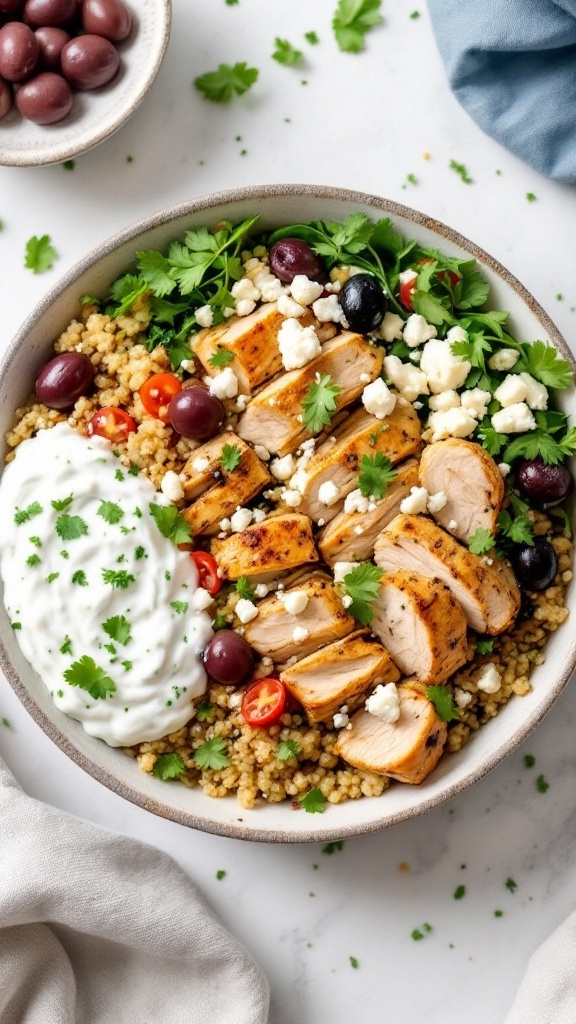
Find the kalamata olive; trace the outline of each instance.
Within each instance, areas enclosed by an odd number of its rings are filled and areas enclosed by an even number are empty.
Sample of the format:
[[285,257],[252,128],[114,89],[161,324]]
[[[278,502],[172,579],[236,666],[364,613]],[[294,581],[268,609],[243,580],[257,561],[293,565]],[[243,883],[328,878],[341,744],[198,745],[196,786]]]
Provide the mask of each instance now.
[[272,246],[269,257],[270,267],[275,275],[284,282],[291,283],[296,275],[304,275],[313,280],[326,281],[326,273],[323,263],[306,242],[297,238],[283,238]]
[[0,29],[0,76],[11,82],[22,82],[31,75],[35,68],[39,57],[39,48],[38,43],[31,29],[22,22],[10,22]]
[[53,26],[58,27],[66,25],[74,16],[76,9],[76,0],[26,0],[24,8],[24,19],[26,23],[34,27]]
[[222,402],[199,384],[182,390],[171,399],[168,406],[168,414],[169,420],[174,430],[187,438],[198,440],[204,440],[214,436],[224,421],[225,411]]
[[254,654],[251,647],[244,637],[230,629],[223,629],[216,632],[206,648],[203,657],[206,670],[211,678],[224,685],[237,685],[245,681],[253,671],[254,663]]
[[0,0],[0,14],[6,14],[13,15],[19,12],[22,8],[24,4],[24,0]]
[[523,460],[518,467],[516,477],[517,484],[522,493],[531,500],[531,502],[539,507],[551,507],[564,501],[573,490],[574,484],[572,475],[564,465],[547,465],[539,458]]
[[85,32],[102,36],[114,42],[119,42],[127,38],[131,30],[132,24],[131,14],[120,0],[84,0],[82,11],[82,24]]
[[73,106],[73,95],[69,84],[62,76],[53,72],[43,72],[21,85],[17,91],[15,99],[17,109],[24,118],[40,125],[46,125],[55,123],[67,116]]
[[545,590],[553,582],[558,570],[558,563],[556,554],[551,544],[542,538],[536,538],[533,545],[522,544],[515,547],[511,560],[513,569],[519,584],[533,591]]
[[96,35],[87,34],[73,39],[63,47],[61,58],[62,73],[74,88],[87,90],[97,88],[109,82],[117,72],[120,59],[116,47],[108,40]]
[[94,373],[91,361],[87,355],[76,352],[66,352],[58,355],[48,362],[38,376],[35,388],[37,397],[40,402],[52,409],[60,410],[71,408],[78,398],[88,393],[92,386],[94,378]]
[[13,92],[11,87],[7,82],[0,78],[0,120],[8,113],[12,106],[13,102]]
[[60,59],[62,50],[64,46],[70,39],[70,35],[63,29],[49,26],[45,26],[37,29],[34,33],[39,45],[40,55],[40,64],[43,70],[50,71],[60,71],[61,65]]
[[345,316],[351,329],[361,333],[368,333],[375,330],[382,322],[388,306],[388,300],[381,286],[373,276],[368,274],[355,274],[346,281],[341,290],[339,298]]

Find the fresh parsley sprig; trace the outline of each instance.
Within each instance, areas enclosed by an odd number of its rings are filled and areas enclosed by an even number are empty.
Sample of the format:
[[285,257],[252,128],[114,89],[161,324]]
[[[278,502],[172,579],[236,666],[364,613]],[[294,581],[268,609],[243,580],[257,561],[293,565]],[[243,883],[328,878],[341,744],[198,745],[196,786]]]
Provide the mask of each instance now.
[[483,527],[478,527],[469,539],[468,544],[469,550],[476,555],[482,555],[488,552],[494,548],[495,541],[491,532],[487,529]]
[[332,26],[335,37],[340,50],[347,53],[359,53],[365,48],[365,35],[370,29],[382,23],[383,19],[380,13],[381,0],[339,0],[333,16]]
[[332,417],[337,410],[337,404],[336,400],[341,390],[338,384],[333,383],[330,375],[324,374],[311,384],[302,402],[304,424],[311,433],[316,433],[330,425]]
[[353,599],[348,610],[361,624],[368,626],[374,615],[374,610],[372,606],[378,595],[380,588],[380,582],[384,574],[383,570],[369,562],[363,562],[344,577],[343,584],[346,594]]
[[439,717],[446,723],[459,719],[460,713],[458,708],[453,699],[452,691],[445,685],[432,685],[427,687],[426,695],[433,704]]
[[271,57],[278,63],[288,67],[293,67],[302,63],[303,57],[303,52],[297,49],[286,39],[275,37],[275,47]]
[[223,446],[220,457],[220,462],[224,470],[231,473],[239,464],[241,460],[241,453],[239,448],[236,444],[232,445],[226,443]]
[[154,775],[163,781],[165,781],[177,778],[187,770],[183,760],[179,754],[173,752],[171,753],[161,754],[157,759],[152,770]]
[[397,476],[397,471],[393,470],[391,461],[380,452],[376,452],[374,456],[363,455],[360,461],[358,482],[359,488],[364,497],[379,499],[383,498],[386,493],[388,486]]
[[194,760],[197,766],[203,769],[221,770],[229,765],[230,761],[224,752],[228,745],[226,740],[219,736],[217,736],[205,741],[196,751],[194,755]]
[[99,667],[91,657],[84,655],[70,666],[63,674],[65,680],[72,686],[76,686],[86,691],[95,699],[104,699],[116,691],[116,686],[114,682],[101,667]]
[[233,65],[221,63],[216,70],[204,73],[194,79],[194,85],[203,95],[206,99],[219,103],[229,103],[234,95],[241,96],[249,90],[256,82],[259,74],[258,69],[249,67],[245,62],[238,62]]
[[163,506],[152,503],[149,506],[149,510],[155,521],[160,533],[177,545],[187,543],[191,540],[191,527],[175,505]]

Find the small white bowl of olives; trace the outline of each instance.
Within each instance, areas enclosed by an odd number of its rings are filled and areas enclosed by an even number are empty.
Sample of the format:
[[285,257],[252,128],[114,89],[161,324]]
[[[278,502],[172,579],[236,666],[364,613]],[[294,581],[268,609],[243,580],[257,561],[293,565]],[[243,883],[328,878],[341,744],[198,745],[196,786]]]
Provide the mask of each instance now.
[[172,0],[87,0],[0,0],[0,165],[29,166],[62,162],[88,150],[107,138],[127,120],[139,105],[156,76],[168,44]]

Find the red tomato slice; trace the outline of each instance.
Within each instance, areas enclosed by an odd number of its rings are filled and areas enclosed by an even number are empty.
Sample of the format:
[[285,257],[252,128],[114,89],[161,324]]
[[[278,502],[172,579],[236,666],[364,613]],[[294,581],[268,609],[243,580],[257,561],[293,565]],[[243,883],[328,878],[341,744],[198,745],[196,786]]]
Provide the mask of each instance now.
[[87,426],[87,432],[89,436],[96,435],[101,436],[116,444],[125,442],[129,434],[137,429],[135,420],[124,410],[116,407],[98,409],[91,418]]
[[412,293],[414,290],[416,283],[416,277],[412,280],[401,284],[399,290],[399,298],[402,305],[408,310],[412,311],[413,307],[412,302]]
[[220,590],[223,580],[218,574],[218,569],[217,562],[211,554],[203,551],[195,551],[190,554],[196,566],[199,577],[199,585],[208,591],[209,594],[213,596]]
[[182,390],[181,381],[172,373],[160,373],[152,376],[144,383],[140,390],[140,398],[147,413],[165,423],[169,422],[167,408],[171,399]]
[[248,688],[244,696],[241,707],[241,711],[246,723],[253,727],[261,727],[271,725],[282,715],[286,702],[286,688],[279,680],[272,678],[265,678],[257,681]]

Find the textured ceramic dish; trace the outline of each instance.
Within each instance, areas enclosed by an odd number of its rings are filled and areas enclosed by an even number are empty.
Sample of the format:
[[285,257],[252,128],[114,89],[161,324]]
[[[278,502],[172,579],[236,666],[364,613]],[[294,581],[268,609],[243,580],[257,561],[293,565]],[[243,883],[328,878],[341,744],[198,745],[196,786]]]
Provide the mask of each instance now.
[[113,81],[97,90],[75,93],[72,111],[67,117],[54,125],[40,126],[23,119],[14,108],[0,122],[0,165],[17,166],[37,166],[58,163],[74,157],[91,149],[109,137],[129,119],[139,106],[156,77],[163,59],[169,39],[171,18],[171,0],[126,0],[135,20],[129,39],[117,45],[120,56],[120,69]]
[[[290,801],[245,812],[233,797],[217,800],[175,782],[163,782],[142,772],[128,756],[87,735],[79,724],[57,711],[44,685],[23,658],[2,605],[0,616],[0,663],[19,698],[43,730],[77,764],[110,789],[145,809],[193,828],[244,839],[279,842],[323,841],[377,831],[421,814],[459,794],[507,757],[532,731],[561,694],[576,664],[576,640],[569,625],[562,626],[548,641],[545,664],[537,667],[532,675],[533,689],[526,697],[513,699],[456,754],[444,756],[435,771],[418,787],[395,783],[379,798],[365,798],[327,807],[322,815],[292,810]],[[11,344],[0,368],[0,434],[3,438],[12,421],[13,410],[30,395],[37,372],[50,355],[54,340],[77,312],[77,298],[83,294],[105,294],[111,282],[130,266],[138,249],[161,249],[190,227],[216,223],[222,219],[240,220],[258,211],[262,227],[313,219],[340,220],[355,210],[374,218],[391,215],[402,234],[455,256],[476,258],[492,287],[491,306],[511,311],[512,332],[521,338],[550,340],[576,366],[563,338],[534,298],[496,261],[456,232],[418,212],[386,200],[356,192],[312,186],[276,185],[235,190],[194,200],[159,212],[131,226],[98,247],[75,266],[32,312]],[[576,396],[573,387],[562,393],[563,410],[576,415]],[[576,606],[574,587],[568,591],[569,606]]]

